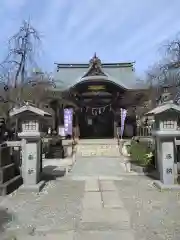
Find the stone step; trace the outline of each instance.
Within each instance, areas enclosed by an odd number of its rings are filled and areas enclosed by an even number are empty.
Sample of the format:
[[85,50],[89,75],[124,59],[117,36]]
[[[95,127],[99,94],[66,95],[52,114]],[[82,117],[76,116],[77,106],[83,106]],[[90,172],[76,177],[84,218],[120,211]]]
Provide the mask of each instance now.
[[15,164],[13,163],[10,164],[0,168],[0,184],[2,184],[13,178],[15,175]]
[[113,146],[109,145],[82,145],[84,146],[78,145],[77,148],[79,150],[95,149],[104,150],[118,150],[119,149],[118,145],[111,145]]
[[119,157],[120,153],[119,154],[119,149],[118,145],[109,145],[105,144],[107,145],[79,145],[77,146],[77,150],[76,154],[77,156],[86,157],[98,156],[111,157]]
[[119,156],[118,152],[117,154],[108,153],[110,154],[104,153],[98,153],[94,152],[86,153],[88,152],[85,152],[76,154],[77,157],[119,157]]
[[101,151],[96,150],[98,151],[91,150],[93,151],[83,151],[79,152],[79,150],[76,154],[76,156],[87,157],[119,157],[120,155],[120,153],[119,152],[107,151],[109,152]]
[[2,184],[0,184],[0,196],[4,196],[11,193],[15,190],[20,186],[22,185],[23,181],[21,176],[19,175],[17,176],[16,176],[8,181]]
[[117,149],[104,149],[106,150],[100,149],[78,149],[78,152],[105,152],[106,153],[111,152],[116,153],[120,151]]
[[119,148],[118,145],[78,145],[77,148],[80,149],[97,149],[95,148],[100,149],[118,149]]

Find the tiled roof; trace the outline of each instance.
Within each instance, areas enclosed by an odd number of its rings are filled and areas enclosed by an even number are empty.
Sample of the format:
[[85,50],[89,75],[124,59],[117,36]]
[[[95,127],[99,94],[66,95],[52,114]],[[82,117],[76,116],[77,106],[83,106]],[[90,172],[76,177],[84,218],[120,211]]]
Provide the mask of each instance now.
[[[95,58],[99,60],[100,67],[104,74],[100,75],[89,76],[88,80],[92,79],[93,81],[97,78],[99,79],[111,81],[120,86],[126,89],[146,89],[148,85],[136,81],[136,75],[135,75],[133,63],[102,63],[102,65],[100,61],[95,55]],[[54,76],[54,80],[57,88],[64,89],[68,89],[68,88],[73,86],[82,81],[87,80],[87,74],[91,67],[93,63],[93,59],[91,59],[89,64],[57,64],[57,68],[55,71]],[[85,78],[82,76],[86,76],[86,77]]]

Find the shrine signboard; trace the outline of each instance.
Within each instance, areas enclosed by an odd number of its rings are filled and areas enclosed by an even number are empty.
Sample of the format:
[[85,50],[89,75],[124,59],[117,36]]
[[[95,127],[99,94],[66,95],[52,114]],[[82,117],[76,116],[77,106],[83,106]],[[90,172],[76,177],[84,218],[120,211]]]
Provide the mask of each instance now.
[[107,88],[103,85],[90,85],[89,87],[88,85],[88,90],[91,91],[102,91],[106,89]]

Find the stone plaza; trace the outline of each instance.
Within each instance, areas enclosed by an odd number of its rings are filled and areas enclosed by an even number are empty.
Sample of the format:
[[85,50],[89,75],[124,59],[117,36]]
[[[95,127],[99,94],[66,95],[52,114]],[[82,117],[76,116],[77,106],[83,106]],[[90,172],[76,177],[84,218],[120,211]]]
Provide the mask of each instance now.
[[180,221],[179,217],[180,211],[180,196],[178,192],[174,191],[167,191],[161,192],[153,186],[152,180],[145,176],[140,176],[130,173],[125,172],[123,165],[123,157],[119,158],[85,157],[78,157],[70,173],[64,177],[58,180],[52,180],[48,182],[43,190],[39,193],[34,193],[30,192],[24,193],[17,191],[6,197],[1,197],[0,207],[2,214],[0,212],[1,220],[1,226],[5,231],[3,235],[4,239],[13,239],[14,235],[18,240],[25,239],[50,239],[54,240],[59,239],[65,240],[82,239],[117,239],[138,240],[151,239],[155,240],[168,239],[179,240],[180,230]]

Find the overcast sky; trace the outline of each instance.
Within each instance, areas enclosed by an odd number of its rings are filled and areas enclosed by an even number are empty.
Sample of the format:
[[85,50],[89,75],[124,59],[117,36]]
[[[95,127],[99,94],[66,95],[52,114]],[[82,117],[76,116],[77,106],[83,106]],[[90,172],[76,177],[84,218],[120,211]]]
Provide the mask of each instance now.
[[180,30],[180,0],[0,0],[0,19],[1,25],[0,44],[1,48],[0,53],[0,62],[7,55],[7,42],[9,37],[16,33],[23,19],[31,18],[31,24],[39,31],[42,36],[42,45],[39,51],[39,63],[43,70],[53,71],[54,66],[54,62],[67,63],[83,63],[88,62],[95,52],[103,62],[116,62],[135,61],[137,74],[141,74],[160,57],[158,50],[161,43],[167,39],[176,35]]

